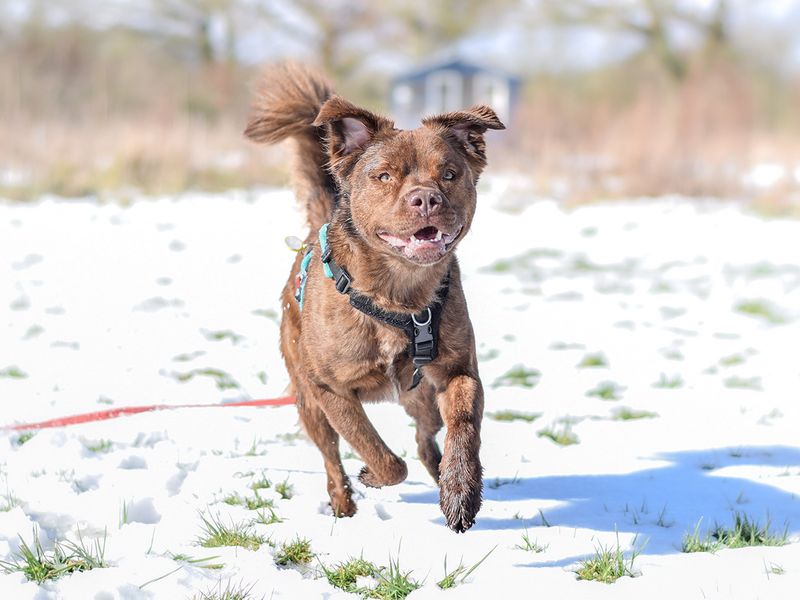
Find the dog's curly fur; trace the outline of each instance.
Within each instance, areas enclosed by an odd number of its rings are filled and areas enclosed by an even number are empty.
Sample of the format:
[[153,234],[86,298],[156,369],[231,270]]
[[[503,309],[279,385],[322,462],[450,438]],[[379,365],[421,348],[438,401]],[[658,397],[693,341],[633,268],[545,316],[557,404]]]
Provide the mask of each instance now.
[[[486,163],[484,132],[504,127],[490,107],[481,106],[424,119],[421,128],[409,131],[397,130],[391,121],[339,98],[325,78],[300,64],[284,64],[268,68],[260,81],[245,135],[256,142],[274,143],[290,137],[296,144],[292,181],[299,201],[305,206],[310,229],[306,242],[315,253],[307,275],[303,311],[293,297],[301,257],[299,253],[282,296],[281,346],[304,428],[323,454],[331,506],[337,516],[352,516],[356,511],[349,480],[343,469],[337,443],[341,434],[366,463],[358,478],[370,487],[398,484],[408,475],[405,462],[388,448],[365,415],[362,402],[397,398],[415,421],[419,457],[440,488],[440,504],[449,527],[460,533],[472,526],[481,504],[482,470],[479,457],[483,394],[478,372],[474,338],[453,250],[470,227],[476,204],[476,182]],[[413,366],[407,355],[406,334],[358,312],[324,275],[316,246],[317,230],[330,221],[328,237],[336,263],[347,266],[356,288],[384,310],[417,314],[435,300],[443,278],[450,273],[450,289],[442,314],[438,357],[425,368],[422,384],[408,392]],[[410,242],[425,229],[445,235],[421,249]],[[434,437],[443,425],[448,427],[442,454]]]

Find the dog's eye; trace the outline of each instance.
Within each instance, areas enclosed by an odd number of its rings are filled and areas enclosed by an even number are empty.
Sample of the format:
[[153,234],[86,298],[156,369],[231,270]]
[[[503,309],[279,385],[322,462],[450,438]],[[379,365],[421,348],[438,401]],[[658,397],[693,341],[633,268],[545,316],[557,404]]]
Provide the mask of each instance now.
[[456,175],[454,171],[450,170],[446,170],[442,177],[445,181],[450,181],[454,179]]
[[390,177],[389,173],[384,172],[379,175],[378,178],[380,181],[385,183],[391,180],[391,175]]

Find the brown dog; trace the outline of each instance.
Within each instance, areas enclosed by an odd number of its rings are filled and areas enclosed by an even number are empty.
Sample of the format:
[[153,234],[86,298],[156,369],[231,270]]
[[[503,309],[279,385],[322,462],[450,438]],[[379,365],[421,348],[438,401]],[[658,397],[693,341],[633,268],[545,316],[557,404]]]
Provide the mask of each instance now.
[[[484,132],[505,127],[487,106],[425,118],[418,130],[397,130],[392,122],[337,97],[323,77],[295,64],[268,68],[259,88],[245,135],[254,141],[272,143],[292,137],[297,145],[293,175],[297,197],[306,207],[310,230],[306,253],[299,253],[282,296],[281,346],[304,428],[323,454],[331,506],[337,516],[352,516],[356,511],[349,480],[341,463],[338,441],[341,434],[366,463],[358,478],[371,488],[397,484],[407,477],[406,463],[388,448],[366,416],[362,402],[397,398],[415,421],[419,457],[440,488],[440,505],[450,528],[461,533],[473,525],[482,500],[482,469],[479,456],[483,393],[478,371],[474,338],[453,250],[469,229],[476,207],[476,182],[486,164]],[[443,456],[434,438],[443,424],[448,425]]]

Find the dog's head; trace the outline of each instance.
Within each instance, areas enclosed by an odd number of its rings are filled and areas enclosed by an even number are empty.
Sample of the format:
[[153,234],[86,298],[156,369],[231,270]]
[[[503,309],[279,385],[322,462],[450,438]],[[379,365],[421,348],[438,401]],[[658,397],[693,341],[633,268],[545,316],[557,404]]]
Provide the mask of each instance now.
[[376,251],[389,254],[418,265],[431,265],[445,257],[469,229],[476,207],[476,183],[486,163],[484,133],[489,129],[505,129],[493,110],[486,106],[476,106],[470,109],[426,118],[416,130],[397,130],[392,122],[335,96],[322,105],[314,125],[326,127],[331,172],[348,199],[349,219],[355,233]]

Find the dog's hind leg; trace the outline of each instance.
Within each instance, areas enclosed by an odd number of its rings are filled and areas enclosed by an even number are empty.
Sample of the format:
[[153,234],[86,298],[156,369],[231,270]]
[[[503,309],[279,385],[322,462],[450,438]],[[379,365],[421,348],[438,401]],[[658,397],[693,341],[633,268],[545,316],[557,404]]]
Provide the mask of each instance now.
[[309,403],[301,394],[297,395],[297,406],[301,421],[307,433],[323,454],[324,462],[327,478],[327,487],[330,499],[330,505],[335,515],[339,517],[354,515],[357,509],[356,504],[352,498],[352,489],[349,479],[344,471],[339,450],[339,435],[331,426],[326,415],[319,407],[313,398]]
[[415,389],[403,393],[400,398],[401,403],[408,414],[416,420],[416,438],[419,458],[435,481],[439,482],[439,468],[442,457],[440,449],[436,441],[435,436],[443,426],[443,421],[436,402],[434,388],[429,382],[423,381]]

